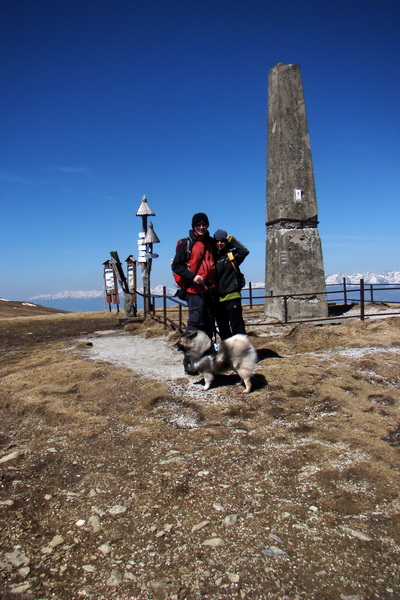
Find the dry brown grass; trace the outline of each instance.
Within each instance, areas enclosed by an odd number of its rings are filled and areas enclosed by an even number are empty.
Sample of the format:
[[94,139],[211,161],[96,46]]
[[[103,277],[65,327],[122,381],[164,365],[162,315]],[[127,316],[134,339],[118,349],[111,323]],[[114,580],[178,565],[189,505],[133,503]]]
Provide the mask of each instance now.
[[[167,382],[144,378],[121,366],[87,360],[80,337],[101,328],[121,331],[116,313],[79,314],[3,320],[3,352],[0,364],[0,459],[16,452],[16,456],[0,464],[2,475],[0,515],[3,599],[14,598],[13,584],[30,584],[20,598],[154,599],[249,598],[318,600],[352,598],[381,600],[398,596],[400,533],[399,505],[400,339],[399,318],[345,322],[335,325],[250,328],[250,337],[259,354],[254,393],[244,397],[233,376],[221,377],[211,394],[191,396],[184,374],[176,383],[179,394]],[[127,335],[158,337],[166,334],[164,327],[149,320],[129,326]],[[17,546],[30,558],[30,573],[23,575],[4,558]],[[61,535],[64,542],[51,551],[43,551],[55,535]],[[222,538],[222,545],[215,548],[203,545],[205,539]],[[108,510],[122,504],[127,511],[113,517]],[[109,578],[117,570],[122,581],[114,586]],[[100,531],[93,530],[93,516],[99,519]],[[284,554],[274,556],[270,547],[279,547]],[[106,542],[110,548],[108,555],[98,549]],[[75,526],[79,519],[86,521],[82,527]]]

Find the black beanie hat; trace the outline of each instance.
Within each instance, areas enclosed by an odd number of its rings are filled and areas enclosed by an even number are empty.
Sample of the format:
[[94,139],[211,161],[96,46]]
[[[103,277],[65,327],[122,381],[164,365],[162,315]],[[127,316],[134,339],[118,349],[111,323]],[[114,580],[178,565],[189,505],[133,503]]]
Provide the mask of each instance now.
[[202,222],[206,223],[207,227],[209,226],[209,221],[207,215],[204,213],[197,213],[193,216],[192,221],[192,228],[195,228],[198,223],[202,221]]

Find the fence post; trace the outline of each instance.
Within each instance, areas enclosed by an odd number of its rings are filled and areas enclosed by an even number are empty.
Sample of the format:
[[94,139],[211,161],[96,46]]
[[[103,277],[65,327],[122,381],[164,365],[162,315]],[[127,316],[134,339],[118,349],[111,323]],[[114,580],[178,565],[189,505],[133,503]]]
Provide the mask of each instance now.
[[163,309],[164,327],[168,326],[167,325],[167,303],[166,290],[166,286],[163,286]]
[[252,285],[250,281],[249,284],[249,305],[251,310],[253,308],[252,295]]
[[286,294],[283,298],[284,304],[284,322],[287,323],[288,321],[288,304],[287,299],[288,301]]
[[347,306],[347,292],[346,283],[346,279],[347,278],[343,277],[343,283],[344,301],[344,305]]
[[144,318],[146,318],[147,314],[147,309],[146,294],[144,288],[143,290],[143,306]]
[[360,279],[360,318],[363,322],[365,315],[365,296],[364,279]]
[[372,304],[374,302],[373,289],[373,284],[370,284],[370,300]]

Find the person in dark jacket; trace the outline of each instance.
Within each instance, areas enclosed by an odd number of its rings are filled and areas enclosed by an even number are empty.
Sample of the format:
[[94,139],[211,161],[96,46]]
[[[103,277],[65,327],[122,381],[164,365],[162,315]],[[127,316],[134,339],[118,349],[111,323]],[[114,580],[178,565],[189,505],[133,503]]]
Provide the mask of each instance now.
[[[223,340],[236,334],[246,334],[245,326],[242,313],[241,296],[241,292],[242,284],[239,270],[239,266],[244,260],[249,253],[249,250],[230,234],[229,237],[225,230],[218,229],[214,235],[216,246],[216,255],[215,259],[216,265],[218,284],[218,301],[216,305],[216,319],[220,337]],[[227,253],[232,253],[230,258]],[[231,258],[234,259],[233,265]]]
[[[195,330],[203,330],[212,340],[214,336],[216,277],[216,273],[214,256],[215,250],[214,240],[208,232],[209,222],[206,213],[196,213],[192,219],[192,228],[189,232],[189,237],[179,241],[176,249],[176,253],[172,263],[172,269],[175,279],[186,292],[185,299],[188,306],[188,318],[186,331]],[[190,374],[195,374],[188,371],[191,369],[184,363],[185,371]]]

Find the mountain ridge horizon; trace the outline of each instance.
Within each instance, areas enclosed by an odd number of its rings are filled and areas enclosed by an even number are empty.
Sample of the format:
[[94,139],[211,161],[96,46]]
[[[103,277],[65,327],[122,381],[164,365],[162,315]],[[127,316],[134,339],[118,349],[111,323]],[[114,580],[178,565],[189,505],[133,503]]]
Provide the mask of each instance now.
[[[347,284],[358,284],[362,278],[365,283],[378,285],[389,284],[400,284],[400,270],[398,271],[384,271],[376,273],[369,271],[363,273],[359,272],[351,274],[341,272],[330,274],[325,277],[325,281],[326,285],[334,285],[341,284],[345,278]],[[61,300],[69,298],[83,300],[89,300],[104,297],[104,290],[67,290],[51,294],[39,294],[25,299],[31,301],[40,300]],[[161,294],[164,286],[160,284],[152,287],[152,293],[157,294]],[[264,287],[264,282],[252,282],[252,289],[259,289]],[[166,286],[167,292],[170,296],[175,293],[177,288]],[[141,291],[142,287],[137,289]]]

